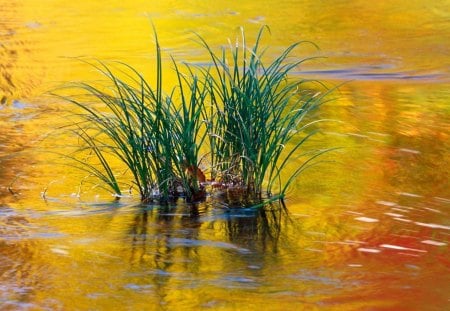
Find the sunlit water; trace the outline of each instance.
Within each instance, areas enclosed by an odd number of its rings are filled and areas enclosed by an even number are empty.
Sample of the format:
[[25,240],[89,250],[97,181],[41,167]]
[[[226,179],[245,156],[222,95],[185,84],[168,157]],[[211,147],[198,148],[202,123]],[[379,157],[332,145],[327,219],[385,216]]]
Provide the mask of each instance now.
[[[151,310],[155,309],[286,310],[444,310],[450,308],[449,246],[450,234],[449,148],[450,112],[449,70],[450,66],[450,7],[447,1],[258,1],[243,1],[238,4],[227,1],[114,1],[0,1],[0,125],[0,310]],[[193,31],[201,34],[214,47],[239,34],[236,27],[243,26],[251,39],[262,24],[270,25],[271,33],[264,39],[273,55],[295,41],[304,40],[318,43],[320,51],[307,44],[297,52],[299,57],[324,56],[309,63],[294,73],[300,77],[318,78],[332,86],[346,82],[333,95],[336,99],[323,107],[319,116],[339,121],[324,123],[321,134],[311,144],[318,147],[344,147],[322,159],[323,163],[304,173],[289,193],[285,209],[228,211],[208,203],[192,206],[182,203],[170,207],[140,206],[133,196],[111,204],[109,196],[79,186],[84,176],[68,167],[56,165],[54,156],[42,151],[63,146],[65,142],[44,139],[61,124],[68,105],[43,93],[67,81],[96,79],[92,70],[73,58],[88,57],[129,62],[152,78],[154,57],[150,18],[156,26],[165,52],[180,60],[199,62],[206,61],[205,53],[194,40]]]

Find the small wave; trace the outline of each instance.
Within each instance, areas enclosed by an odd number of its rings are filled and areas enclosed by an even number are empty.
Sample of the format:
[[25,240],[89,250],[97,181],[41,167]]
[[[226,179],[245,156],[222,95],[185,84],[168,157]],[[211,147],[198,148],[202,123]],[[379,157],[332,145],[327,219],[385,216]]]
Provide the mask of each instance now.
[[216,241],[200,240],[189,239],[181,238],[171,238],[169,241],[172,246],[190,247],[207,246],[226,249],[230,249],[238,251],[240,253],[247,253],[251,252],[248,249],[242,248],[230,243]]
[[355,67],[355,68],[324,70],[309,70],[293,72],[292,74],[300,76],[312,76],[342,80],[363,80],[367,81],[380,80],[408,80],[421,81],[440,80],[444,80],[447,78],[445,74],[438,72],[421,73],[416,71],[394,72],[374,72],[368,71],[368,69],[364,67]]

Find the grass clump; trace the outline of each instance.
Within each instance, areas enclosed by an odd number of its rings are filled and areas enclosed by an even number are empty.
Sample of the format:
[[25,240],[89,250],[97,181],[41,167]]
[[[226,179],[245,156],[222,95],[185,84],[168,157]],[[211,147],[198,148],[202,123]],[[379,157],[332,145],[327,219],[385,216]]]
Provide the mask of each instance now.
[[[227,190],[238,196],[238,201],[259,202],[263,197],[264,193],[270,197],[275,191],[282,195],[295,178],[307,165],[310,161],[305,162],[293,171],[287,180],[281,181],[281,174],[300,148],[315,132],[312,132],[294,142],[313,122],[305,123],[304,118],[313,110],[323,103],[325,94],[313,94],[302,87],[306,80],[291,80],[288,74],[306,60],[289,61],[290,54],[302,41],[290,46],[269,64],[264,64],[262,60],[265,50],[260,51],[260,42],[264,29],[262,27],[257,36],[255,45],[248,48],[243,30],[241,41],[217,53],[200,37],[202,43],[209,53],[213,64],[212,68],[204,71],[204,75],[210,82],[212,113],[208,116],[211,121],[210,127],[211,155],[214,171],[213,175],[218,177]],[[314,154],[309,160],[314,158],[319,154]]]
[[[131,173],[132,182],[139,192],[142,200],[146,202],[157,200],[166,202],[181,195],[192,201],[204,200],[207,190],[220,192],[222,199],[230,206],[246,206],[260,204],[268,199],[282,198],[293,181],[323,150],[310,154],[309,158],[301,163],[284,179],[288,164],[296,160],[299,150],[314,133],[308,129],[315,121],[305,122],[305,117],[324,102],[324,94],[312,93],[303,87],[305,80],[292,80],[288,75],[306,59],[291,61],[291,53],[301,42],[290,46],[269,64],[263,63],[264,51],[260,51],[260,43],[264,28],[260,29],[253,47],[247,47],[244,32],[235,46],[215,52],[202,37],[197,36],[211,58],[210,66],[200,67],[185,64],[181,67],[172,59],[173,66],[176,76],[176,84],[167,94],[163,90],[162,56],[156,34],[156,84],[153,89],[140,72],[121,62],[115,69],[101,62],[94,65],[109,82],[105,88],[85,83],[76,85],[103,105],[98,109],[82,98],[71,97],[67,98],[82,110],[82,122],[77,123],[74,130],[84,144],[78,151],[89,152],[96,160],[95,164],[79,160],[76,156],[72,157],[82,168],[98,178],[119,197],[121,193],[116,169],[111,163],[119,163]],[[210,160],[208,179],[199,167],[201,159],[207,156]]]

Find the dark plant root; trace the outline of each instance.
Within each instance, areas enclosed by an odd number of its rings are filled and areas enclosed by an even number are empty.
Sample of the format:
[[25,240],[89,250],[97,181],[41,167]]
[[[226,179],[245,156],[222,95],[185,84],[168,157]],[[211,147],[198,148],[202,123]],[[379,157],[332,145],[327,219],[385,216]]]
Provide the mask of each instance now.
[[259,206],[263,206],[269,203],[278,200],[280,200],[285,196],[281,195],[277,195],[273,196],[269,194],[263,196],[261,192],[257,192],[254,188],[245,186],[244,184],[222,184],[214,186],[210,193],[218,202],[222,202],[227,208],[246,208]]
[[186,202],[191,203],[197,203],[202,202],[206,200],[207,194],[206,190],[203,188],[196,190],[195,192],[192,188],[191,190],[191,194],[188,196],[186,196]]
[[[141,197],[141,203],[145,204],[149,204],[156,203],[162,205],[167,205],[171,203],[176,203],[178,199],[184,199],[188,203],[199,203],[205,201],[207,196],[207,192],[204,187],[197,188],[195,191],[191,186],[189,192],[182,192],[174,190],[171,190],[169,196],[161,195],[152,196],[144,197],[146,196]],[[120,198],[116,198],[117,201]]]
[[[191,186],[189,193],[184,192],[180,192],[173,190],[168,197],[162,195],[160,196],[144,197],[140,199],[143,204],[152,204],[154,203],[162,205],[166,205],[177,202],[177,200],[182,199],[186,202],[192,204],[200,203],[206,201],[207,197],[213,197],[216,201],[221,203],[228,208],[232,209],[239,208],[256,208],[261,207],[278,200],[285,207],[284,199],[284,195],[270,195],[267,197],[263,198],[262,194],[250,190],[244,186],[229,185],[227,186],[223,185],[220,187],[213,189],[207,188],[203,185],[195,189]],[[120,198],[116,198],[118,201]]]

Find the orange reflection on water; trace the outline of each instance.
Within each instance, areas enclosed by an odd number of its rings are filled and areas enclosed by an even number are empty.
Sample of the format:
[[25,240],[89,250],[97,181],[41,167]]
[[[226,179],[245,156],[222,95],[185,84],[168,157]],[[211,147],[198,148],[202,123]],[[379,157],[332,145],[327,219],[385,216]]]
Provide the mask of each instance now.
[[[353,2],[281,1],[276,6],[268,1],[235,3],[216,1],[213,6],[202,1],[132,1],[26,1],[1,1],[0,40],[0,121],[3,131],[0,141],[0,241],[1,273],[0,304],[10,309],[199,309],[203,308],[265,310],[303,309],[358,310],[364,309],[411,310],[446,309],[449,297],[449,200],[448,183],[449,151],[448,33],[448,2],[405,1]],[[141,70],[153,81],[155,59],[150,19],[155,23],[166,58],[171,54],[180,60],[204,62],[206,58],[203,50],[193,40],[195,30],[214,46],[222,45],[239,33],[237,26],[244,25],[250,41],[261,24],[267,23],[273,33],[263,40],[271,46],[267,57],[297,40],[311,40],[322,46],[320,52],[309,46],[299,49],[298,56],[323,55],[329,58],[314,61],[298,70],[299,77],[319,77],[331,85],[351,79],[332,94],[337,98],[318,111],[318,117],[340,120],[321,124],[322,135],[317,135],[310,147],[344,147],[323,157],[324,163],[304,173],[291,191],[286,201],[288,212],[276,206],[265,214],[248,211],[226,211],[206,202],[196,208],[182,203],[167,208],[140,206],[135,197],[112,203],[110,195],[83,181],[85,174],[55,163],[67,164],[56,155],[41,151],[54,148],[63,153],[75,137],[53,135],[53,131],[63,124],[69,107],[58,99],[42,96],[43,92],[65,82],[99,79],[94,70],[74,58],[81,57],[126,61]],[[173,78],[169,74],[164,82],[169,86]]]

